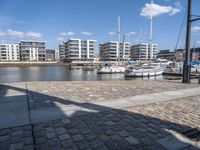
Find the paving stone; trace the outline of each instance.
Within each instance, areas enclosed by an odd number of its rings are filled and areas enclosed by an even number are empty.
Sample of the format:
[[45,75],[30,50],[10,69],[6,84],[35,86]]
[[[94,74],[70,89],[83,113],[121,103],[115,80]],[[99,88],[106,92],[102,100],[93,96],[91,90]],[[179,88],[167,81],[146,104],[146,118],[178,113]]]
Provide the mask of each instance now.
[[0,132],[0,136],[9,135],[11,133],[11,129],[1,129]]
[[43,130],[35,132],[34,133],[34,137],[37,138],[45,136],[45,131]]
[[116,143],[110,142],[106,142],[105,145],[107,148],[107,149],[112,150],[119,150],[120,149],[117,145]]
[[58,140],[56,139],[52,139],[48,140],[48,145],[50,146],[54,146],[59,144]]
[[65,125],[71,123],[71,121],[69,119],[65,118],[66,119],[62,119],[62,123]]
[[97,140],[90,141],[90,144],[91,148],[95,149],[100,148],[103,146],[103,143],[96,139]]
[[65,148],[72,148],[73,146],[73,144],[72,140],[65,140],[61,142],[62,146]]
[[81,128],[80,131],[81,134],[86,134],[90,133],[90,130],[87,128]]
[[56,135],[54,132],[50,132],[46,134],[48,139],[51,139],[57,136]]
[[141,140],[143,144],[148,146],[152,146],[155,142],[155,141],[147,137],[143,137],[145,138],[140,138],[140,142]]
[[70,138],[69,134],[61,134],[63,135],[59,135],[59,139],[62,140],[66,140],[70,139]]
[[131,146],[125,141],[121,141],[117,143],[120,148],[120,149],[125,150],[132,150]]
[[10,150],[15,150],[24,148],[23,147],[23,143],[15,143],[10,145]]
[[10,143],[14,144],[12,143],[18,143],[23,141],[23,137],[21,136],[12,136],[10,139]]
[[75,128],[70,128],[72,129],[68,129],[68,132],[73,135],[80,133],[79,132],[79,130]]
[[112,121],[106,121],[105,124],[111,126],[116,124]]
[[33,144],[33,137],[27,137],[24,139],[24,143],[25,145],[29,145]]
[[8,141],[10,137],[9,135],[2,135],[4,136],[0,136],[0,143]]
[[84,136],[87,141],[91,141],[95,139],[96,138],[94,134],[90,133],[89,134],[85,134]]
[[73,135],[72,137],[74,142],[78,142],[83,140],[83,136],[81,135]]
[[30,146],[24,146],[24,148],[22,149],[27,150],[34,150],[34,146],[32,145],[28,145]]
[[132,136],[129,136],[124,139],[130,144],[133,145],[135,145],[140,143],[137,139]]
[[40,131],[39,132],[44,129],[43,128],[41,125],[35,125],[33,128],[34,132]]
[[7,140],[7,142],[0,143],[0,150],[8,150],[10,148],[10,144]]
[[12,133],[12,136],[18,136],[23,135],[23,131],[16,131]]
[[170,150],[179,150],[184,148],[188,146],[188,144],[180,141],[173,136],[169,135],[171,136],[167,136],[156,141],[159,143],[167,149]]
[[111,136],[109,135],[114,135],[116,133],[111,129],[109,130],[104,131],[106,135]]
[[123,130],[119,131],[118,134],[122,137],[126,137],[130,135],[127,131]]
[[46,141],[45,137],[40,137],[38,138],[37,139],[36,137],[35,142],[37,145],[45,143]]
[[32,126],[30,125],[26,125],[22,128],[25,130],[32,130]]
[[63,127],[58,127],[60,128],[56,128],[55,130],[58,135],[65,134],[67,133],[67,130]]
[[118,135],[111,135],[110,138],[114,141],[121,141],[123,139]]
[[110,137],[104,134],[100,134],[102,135],[99,135],[101,141],[105,142],[106,141],[110,141],[112,139],[108,138]]
[[54,132],[54,131],[53,127],[47,127],[46,130],[49,134],[49,132]]
[[89,144],[87,142],[81,141],[82,142],[78,142],[77,141],[76,146],[81,150],[89,148]]
[[26,132],[25,130],[23,136],[26,137],[32,136],[32,131],[31,130],[27,130]]

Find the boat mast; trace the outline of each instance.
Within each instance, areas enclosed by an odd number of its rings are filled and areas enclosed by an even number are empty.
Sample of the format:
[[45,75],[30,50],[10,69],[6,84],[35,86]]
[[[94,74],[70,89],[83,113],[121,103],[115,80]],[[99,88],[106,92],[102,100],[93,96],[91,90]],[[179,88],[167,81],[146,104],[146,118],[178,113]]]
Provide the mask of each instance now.
[[153,16],[152,12],[153,0],[151,0],[151,5],[150,18],[150,32],[149,36],[150,44],[150,64],[151,62],[151,61],[153,53],[153,47],[152,43],[153,37]]
[[120,16],[118,16],[118,32],[117,30],[118,36],[118,48],[117,52],[118,58],[118,64],[119,66],[120,56],[120,47],[121,33],[120,20]]

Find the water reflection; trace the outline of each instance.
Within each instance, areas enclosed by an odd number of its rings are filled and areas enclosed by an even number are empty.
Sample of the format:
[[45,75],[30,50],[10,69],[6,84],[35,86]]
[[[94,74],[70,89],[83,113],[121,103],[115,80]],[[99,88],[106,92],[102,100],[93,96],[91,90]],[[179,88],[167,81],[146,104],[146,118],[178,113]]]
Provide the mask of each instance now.
[[[97,70],[93,70],[75,69],[69,69],[68,67],[62,66],[43,66],[41,67],[0,67],[0,82],[18,82],[37,81],[86,81],[105,80],[124,80],[124,78],[123,74],[97,74]],[[156,79],[162,79],[162,75],[161,77],[156,77]],[[136,78],[136,80],[140,79],[142,78]],[[150,79],[155,79],[154,77]]]

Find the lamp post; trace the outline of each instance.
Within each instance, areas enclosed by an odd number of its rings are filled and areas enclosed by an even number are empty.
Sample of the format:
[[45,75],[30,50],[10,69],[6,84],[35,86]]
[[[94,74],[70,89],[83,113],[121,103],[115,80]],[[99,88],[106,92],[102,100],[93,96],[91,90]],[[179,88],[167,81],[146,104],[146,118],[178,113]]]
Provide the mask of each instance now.
[[196,18],[192,19],[192,0],[188,0],[188,6],[187,21],[187,25],[186,38],[185,53],[185,58],[183,68],[182,83],[190,83],[190,75],[191,69],[190,65],[191,59],[190,54],[191,56],[190,49],[191,34],[191,30],[192,22],[199,20],[200,20],[200,18]]

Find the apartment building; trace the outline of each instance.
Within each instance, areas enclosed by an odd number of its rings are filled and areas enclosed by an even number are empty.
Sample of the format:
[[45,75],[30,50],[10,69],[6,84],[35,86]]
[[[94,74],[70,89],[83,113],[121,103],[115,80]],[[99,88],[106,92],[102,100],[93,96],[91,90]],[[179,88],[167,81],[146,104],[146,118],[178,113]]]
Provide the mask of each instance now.
[[[78,61],[76,60],[85,61],[93,61],[96,49],[96,40],[88,40],[74,39],[70,39],[67,41],[63,42],[63,46],[65,55],[65,61]],[[62,56],[61,54],[60,56]]]
[[46,55],[45,46],[45,42],[41,41],[20,41],[19,45],[20,49],[20,57],[21,61],[45,61]]
[[146,61],[156,59],[157,55],[157,53],[156,55],[158,45],[156,44],[140,43],[138,44],[134,44],[136,45],[131,46],[131,60],[137,60]]
[[46,49],[46,57],[45,61],[55,61],[55,49]]
[[[200,61],[200,47],[195,47],[197,48],[192,48],[190,49],[191,61]],[[176,61],[180,62],[185,60],[185,49],[178,49],[174,52],[175,54]]]
[[158,54],[157,53],[157,58],[165,59],[170,60],[174,60],[175,58],[174,52],[173,52],[169,50],[160,50]]
[[109,42],[100,44],[100,60],[105,61],[117,61],[128,60],[130,59],[130,55],[131,45],[129,42],[120,43],[116,41],[111,41]]
[[59,45],[59,60],[62,62],[66,61],[65,60],[65,53],[64,46],[64,42],[60,44]]
[[0,44],[0,61],[18,61],[20,60],[19,51],[19,44]]

